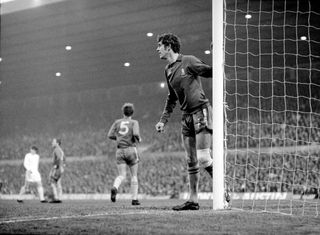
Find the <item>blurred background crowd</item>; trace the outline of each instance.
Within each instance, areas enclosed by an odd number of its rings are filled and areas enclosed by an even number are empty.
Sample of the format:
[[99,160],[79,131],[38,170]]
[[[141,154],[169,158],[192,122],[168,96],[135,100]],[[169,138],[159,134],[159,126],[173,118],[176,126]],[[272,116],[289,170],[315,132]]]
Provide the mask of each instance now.
[[[141,160],[139,175],[140,193],[155,195],[169,195],[174,198],[181,192],[187,191],[187,173],[180,133],[180,112],[177,107],[164,134],[156,133],[154,126],[161,114],[167,91],[156,84],[145,84],[112,89],[44,97],[34,97],[20,102],[9,100],[1,103],[9,112],[3,113],[5,122],[1,122],[0,160],[15,160],[15,164],[0,163],[1,179],[1,193],[9,194],[18,193],[24,179],[23,159],[32,144],[38,146],[41,159],[40,170],[45,186],[50,167],[51,149],[51,140],[56,137],[62,139],[62,146],[67,159],[67,170],[63,179],[63,189],[65,193],[108,193],[116,175],[115,160],[116,144],[106,138],[106,134],[113,121],[122,116],[121,109],[122,104],[129,101],[135,104],[135,118],[140,122],[142,142],[139,148],[141,155]],[[310,107],[306,106],[304,110],[265,111],[263,115],[255,110],[248,109],[243,112],[237,111],[237,119],[231,112],[231,107],[227,107],[229,114],[226,124],[226,145],[228,150],[226,165],[226,179],[232,192],[264,192],[268,191],[301,193],[305,189],[319,188],[320,170],[319,149],[303,150],[302,146],[315,146],[319,143],[320,133],[320,116],[316,107],[310,112]],[[201,172],[200,192],[212,192],[212,181],[205,171]],[[129,192],[129,181],[127,181],[119,192]],[[206,87],[211,87],[210,81],[204,81]],[[212,93],[207,88],[206,93]],[[256,149],[263,150],[257,153]]]

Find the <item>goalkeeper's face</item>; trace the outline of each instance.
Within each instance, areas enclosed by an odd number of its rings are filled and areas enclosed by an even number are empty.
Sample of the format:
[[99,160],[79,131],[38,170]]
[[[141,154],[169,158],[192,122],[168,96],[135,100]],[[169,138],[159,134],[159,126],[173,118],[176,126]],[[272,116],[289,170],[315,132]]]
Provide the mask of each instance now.
[[160,59],[167,59],[169,53],[170,47],[166,47],[163,43],[162,45],[162,42],[158,42],[158,45],[156,51],[158,52]]

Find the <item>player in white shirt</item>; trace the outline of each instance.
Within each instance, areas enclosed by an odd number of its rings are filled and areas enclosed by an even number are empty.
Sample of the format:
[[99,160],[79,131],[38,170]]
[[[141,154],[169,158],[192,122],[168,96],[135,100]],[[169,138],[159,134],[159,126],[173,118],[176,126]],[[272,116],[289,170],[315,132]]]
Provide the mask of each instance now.
[[41,180],[41,176],[38,169],[39,165],[39,160],[38,149],[36,146],[32,146],[30,150],[30,153],[27,153],[24,159],[24,164],[23,164],[26,170],[25,179],[25,183],[22,187],[20,191],[19,198],[17,201],[20,203],[24,201],[21,198],[22,195],[26,193],[26,192],[29,188],[30,185],[35,184],[37,188],[38,194],[41,202],[43,203],[47,202],[44,198],[44,192]]

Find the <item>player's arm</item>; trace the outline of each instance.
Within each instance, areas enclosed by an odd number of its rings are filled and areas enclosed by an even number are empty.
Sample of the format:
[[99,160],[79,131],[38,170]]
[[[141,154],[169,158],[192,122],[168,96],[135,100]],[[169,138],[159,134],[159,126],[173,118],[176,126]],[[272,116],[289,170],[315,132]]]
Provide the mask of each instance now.
[[166,100],[163,112],[161,116],[160,121],[161,123],[166,124],[168,121],[176,105],[178,97],[177,97],[175,92],[174,90],[171,86],[167,78],[167,83],[169,92]]
[[23,164],[26,170],[27,171],[31,171],[32,166],[31,168],[31,166],[32,162],[31,164],[31,159],[30,159],[28,154],[27,153],[24,159],[24,163]]
[[169,92],[169,94],[168,94],[163,112],[160,118],[160,120],[156,125],[155,127],[158,132],[163,132],[164,130],[164,128],[170,117],[176,105],[177,99],[177,98],[173,89],[168,82]]
[[116,140],[116,122],[114,122],[109,130],[107,135],[109,139],[114,140]]
[[57,168],[61,168],[62,170],[64,162],[63,161],[63,153],[60,149],[56,149],[55,152],[56,155],[58,160]]
[[188,64],[187,71],[190,73],[196,76],[199,76],[207,78],[211,78],[212,76],[212,67],[206,64],[197,58],[193,56],[191,58],[190,56],[189,66]]
[[133,124],[133,138],[135,143],[139,143],[141,142],[140,131],[139,125],[138,121],[135,121]]

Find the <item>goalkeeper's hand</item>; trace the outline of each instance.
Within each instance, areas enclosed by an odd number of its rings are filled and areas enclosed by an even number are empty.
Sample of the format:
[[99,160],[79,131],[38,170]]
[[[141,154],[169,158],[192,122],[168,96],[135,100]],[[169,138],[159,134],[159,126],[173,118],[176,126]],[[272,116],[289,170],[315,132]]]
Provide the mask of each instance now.
[[165,124],[161,122],[158,122],[155,126],[155,127],[157,131],[158,132],[163,133],[164,132],[164,128]]

